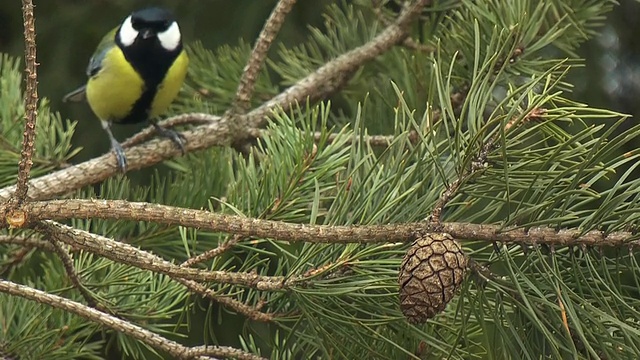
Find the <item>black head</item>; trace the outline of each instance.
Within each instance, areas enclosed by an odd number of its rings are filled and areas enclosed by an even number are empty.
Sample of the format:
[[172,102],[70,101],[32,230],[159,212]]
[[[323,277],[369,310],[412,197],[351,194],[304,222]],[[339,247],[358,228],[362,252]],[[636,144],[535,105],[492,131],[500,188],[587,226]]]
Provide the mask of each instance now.
[[155,7],[147,8],[136,11],[131,14],[131,22],[133,29],[141,33],[143,37],[147,37],[166,31],[171,26],[175,19],[172,13],[166,9]]
[[123,21],[118,31],[116,41],[122,48],[131,47],[134,45],[147,47],[152,45],[159,45],[167,51],[172,51],[177,49],[181,44],[181,36],[179,28],[172,13],[164,8],[152,7],[135,11]]

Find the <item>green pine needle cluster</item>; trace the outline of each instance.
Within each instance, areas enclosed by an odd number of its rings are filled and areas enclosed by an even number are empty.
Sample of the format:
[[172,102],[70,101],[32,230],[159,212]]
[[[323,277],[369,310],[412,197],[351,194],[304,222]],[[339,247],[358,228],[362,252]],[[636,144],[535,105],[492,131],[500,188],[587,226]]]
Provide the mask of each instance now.
[[[22,81],[21,62],[1,53],[0,58],[0,112],[0,163],[0,186],[14,185],[17,177],[17,164],[20,159],[20,146],[24,129],[24,93],[22,87]],[[38,107],[37,140],[33,160],[34,164],[33,171],[34,176],[46,174],[65,165],[81,149],[74,149],[71,143],[71,139],[76,123],[69,121],[63,121],[59,113],[50,111],[48,99],[41,99]]]
[[[623,150],[640,136],[640,125],[628,123],[627,116],[572,101],[567,73],[581,64],[574,51],[593,34],[615,2],[611,0],[437,1],[423,13],[414,33],[434,52],[428,53],[400,45],[356,72],[348,85],[330,99],[313,105],[301,104],[275,112],[248,157],[226,148],[215,148],[174,159],[168,172],[156,172],[147,185],[133,185],[124,178],[109,179],[97,189],[81,189],[74,196],[152,202],[293,223],[337,225],[398,224],[426,219],[443,191],[472,167],[486,144],[494,141],[478,174],[466,180],[444,211],[443,220],[530,228],[540,226],[610,231],[637,229],[640,204],[637,155]],[[182,343],[231,345],[276,359],[325,358],[345,359],[452,358],[460,359],[549,358],[631,358],[640,352],[640,269],[637,256],[627,249],[601,249],[490,244],[460,238],[468,256],[491,269],[491,278],[473,273],[446,310],[423,326],[410,325],[399,310],[397,273],[408,244],[316,244],[285,242],[275,239],[250,238],[199,267],[211,270],[252,272],[277,276],[308,276],[307,282],[282,291],[267,292],[230,285],[208,284],[219,293],[278,315],[272,324],[254,322],[190,293],[168,277],[120,264],[83,252],[73,254],[74,264],[88,289],[118,315]],[[60,311],[0,293],[0,351],[25,358],[100,359],[115,353],[131,359],[162,358],[162,354],[134,340]],[[368,0],[328,6],[323,29],[310,28],[308,41],[295,47],[279,46],[261,73],[252,105],[256,106],[331,59],[373,38],[393,14],[387,7],[376,13]],[[251,49],[245,42],[211,51],[196,43],[190,47],[192,62],[188,83],[174,111],[223,113],[233,101],[238,81]],[[134,222],[76,219],[70,225],[137,246],[176,263],[215,247],[233,236],[202,230]],[[14,184],[22,130],[22,93],[19,63],[5,56],[0,59],[0,128],[0,177],[2,186]],[[1,277],[82,302],[55,254],[33,251],[18,265],[8,263],[18,247],[0,246]],[[63,121],[43,99],[40,103],[34,177],[72,161],[73,122]],[[393,135],[388,147],[373,147],[366,139],[371,134]],[[542,109],[542,116],[531,118],[532,112]]]

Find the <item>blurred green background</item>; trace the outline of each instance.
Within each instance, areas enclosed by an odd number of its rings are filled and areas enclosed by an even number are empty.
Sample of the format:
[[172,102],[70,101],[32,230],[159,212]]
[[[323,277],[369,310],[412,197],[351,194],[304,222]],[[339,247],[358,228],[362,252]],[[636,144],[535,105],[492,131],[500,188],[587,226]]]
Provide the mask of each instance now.
[[[86,104],[62,104],[60,100],[64,94],[85,82],[85,67],[97,43],[106,32],[117,25],[131,10],[152,4],[164,6],[173,10],[178,18],[187,43],[199,40],[208,48],[214,49],[224,44],[235,45],[241,39],[252,44],[276,0],[202,0],[162,1],[90,0],[36,1],[36,21],[38,49],[40,95],[51,99],[53,110],[60,111],[64,117],[79,121],[74,143],[85,148],[73,161],[78,162],[109,151],[108,140]],[[640,4],[635,0],[623,0],[608,17],[598,36],[584,45],[579,52],[586,60],[586,67],[573,69],[571,81],[576,85],[572,99],[634,115],[640,113],[640,104],[637,100],[640,89],[640,24],[637,19],[640,14]],[[322,9],[333,0],[298,1],[278,38],[290,47],[305,39],[307,25],[321,26],[322,20]],[[6,52],[14,56],[23,56],[21,7],[19,1],[0,1],[0,52]],[[118,126],[114,129],[117,137],[123,140],[138,130],[141,126]]]

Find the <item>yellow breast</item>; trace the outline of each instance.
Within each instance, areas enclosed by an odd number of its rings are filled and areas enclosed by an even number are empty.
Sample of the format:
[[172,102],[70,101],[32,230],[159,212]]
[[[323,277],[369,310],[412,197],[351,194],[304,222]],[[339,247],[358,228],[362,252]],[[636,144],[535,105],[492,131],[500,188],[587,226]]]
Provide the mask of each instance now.
[[[101,120],[117,122],[127,117],[145,89],[144,80],[125,58],[124,54],[117,46],[113,46],[105,55],[102,65],[102,69],[88,81],[86,92],[88,102],[93,111]],[[150,119],[156,118],[164,113],[177,95],[183,83],[186,76],[189,60],[184,50],[174,61],[158,88],[148,113]]]
[[163,114],[168,108],[171,103],[176,97],[184,81],[187,72],[189,60],[185,51],[183,51],[175,60],[169,69],[165,78],[159,86],[150,111],[150,118],[155,118]]
[[116,121],[125,117],[131,110],[134,104],[140,96],[144,88],[144,81],[140,76],[125,58],[123,52],[116,46],[114,46],[106,52],[102,65],[102,69],[94,76],[88,80],[86,92],[87,100],[94,113],[102,120],[109,121]]

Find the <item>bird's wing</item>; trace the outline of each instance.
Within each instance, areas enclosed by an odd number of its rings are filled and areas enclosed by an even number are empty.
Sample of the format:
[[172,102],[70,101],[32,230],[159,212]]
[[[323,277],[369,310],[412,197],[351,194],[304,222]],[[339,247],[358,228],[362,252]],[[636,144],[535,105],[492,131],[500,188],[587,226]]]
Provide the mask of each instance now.
[[118,28],[115,28],[105,35],[99,44],[89,62],[86,72],[89,77],[95,76],[100,70],[102,66],[102,62],[106,54],[112,47],[116,46],[115,39],[116,33]]
[[[116,46],[115,41],[115,35],[118,28],[115,28],[104,36],[90,60],[86,72],[89,77],[95,76],[100,70],[102,66],[102,62],[107,52],[114,46]],[[70,101],[77,102],[86,100],[86,84],[65,95],[62,100],[65,102]]]

